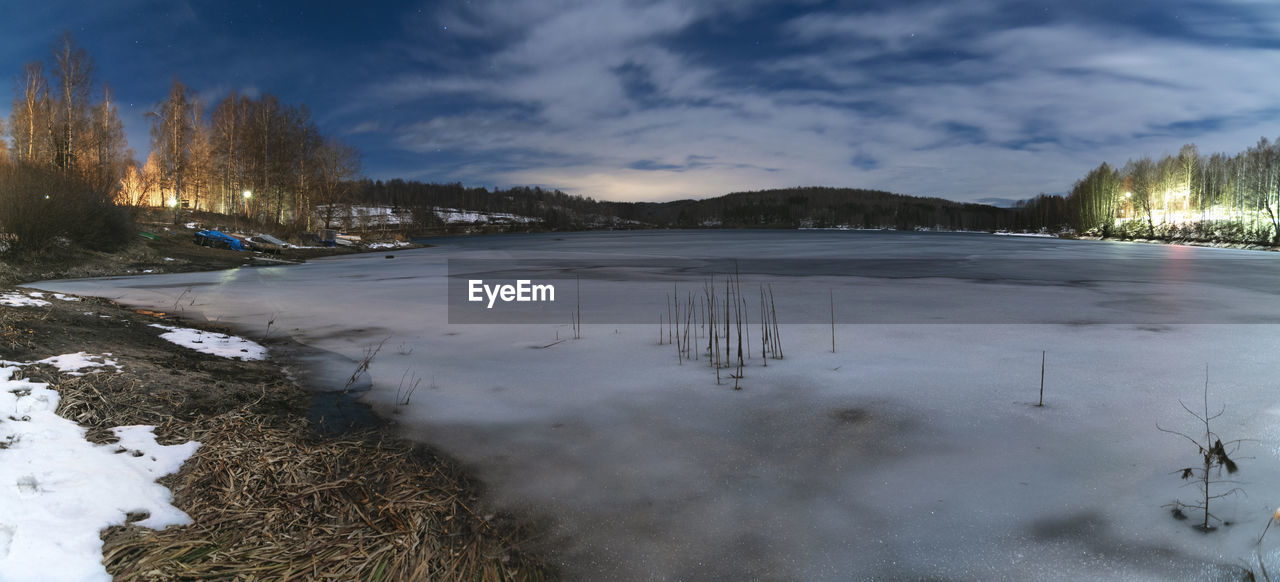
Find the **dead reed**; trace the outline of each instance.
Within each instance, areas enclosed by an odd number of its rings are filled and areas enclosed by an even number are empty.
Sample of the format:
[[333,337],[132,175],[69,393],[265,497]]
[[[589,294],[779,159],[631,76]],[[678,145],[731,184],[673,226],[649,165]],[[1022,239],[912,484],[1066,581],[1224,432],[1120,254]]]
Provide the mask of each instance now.
[[421,458],[424,454],[373,432],[318,440],[304,420],[269,423],[253,413],[236,411],[201,421],[191,436],[203,444],[178,475],[167,480],[175,493],[175,504],[190,515],[194,524],[157,531],[131,526],[113,528],[105,534],[104,562],[115,580],[220,579],[335,580],[542,580],[547,574],[514,549],[491,525],[494,516],[476,515],[470,485],[448,462]]
[[[734,389],[740,389],[747,361],[752,358],[752,346],[750,313],[752,309],[749,299],[742,293],[740,272],[736,271],[720,280],[714,277],[704,280],[701,294],[687,293],[683,304],[680,299],[678,286],[673,286],[673,292],[667,296],[667,313],[659,315],[659,345],[669,343],[675,347],[679,364],[698,359],[705,354],[707,365],[716,371],[717,385],[721,382],[720,370],[731,369],[729,376],[734,379]],[[767,368],[769,358],[782,359],[783,353],[772,288],[761,284],[759,294],[760,353],[763,364]]]
[[504,517],[480,514],[475,503],[478,488],[453,461],[395,439],[384,431],[368,431],[332,437],[319,435],[306,419],[280,410],[298,396],[297,389],[286,385],[264,385],[242,404],[220,414],[201,414],[193,406],[196,396],[179,388],[144,387],[131,373],[96,373],[57,382],[60,414],[90,428],[87,438],[102,443],[114,440],[107,427],[131,424],[157,424],[156,434],[162,443],[196,440],[203,444],[178,473],[161,480],[174,491],[174,504],[192,518],[193,524],[157,531],[130,525],[104,530],[104,564],[115,580],[424,580],[467,581],[545,580],[549,570],[518,549],[518,539],[530,539],[528,526],[519,526]]

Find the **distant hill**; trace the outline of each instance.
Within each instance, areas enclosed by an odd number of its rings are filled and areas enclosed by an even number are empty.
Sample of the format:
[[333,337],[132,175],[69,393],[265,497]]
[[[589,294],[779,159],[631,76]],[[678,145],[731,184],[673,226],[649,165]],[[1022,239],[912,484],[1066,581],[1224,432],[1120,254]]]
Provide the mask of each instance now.
[[[985,204],[963,203],[932,197],[916,197],[875,190],[822,187],[803,187],[732,193],[708,199],[661,202],[623,202],[601,201],[536,187],[520,187],[502,190],[464,187],[460,184],[429,184],[396,180],[386,182],[366,180],[353,184],[353,200],[361,204],[380,204],[403,209],[455,208],[488,213],[503,213],[539,219],[540,223],[519,225],[523,229],[537,228],[553,230],[615,228],[863,228],[976,230],[1017,229],[1021,221],[1018,211]],[[433,212],[414,212],[430,222]]]
[[874,190],[820,187],[804,187],[736,193],[702,200],[684,200],[654,204],[635,204],[630,210],[636,213],[628,218],[668,226],[689,228],[706,227],[739,228],[892,228],[899,229],[928,228],[990,230],[1009,226],[1011,212],[988,205],[961,203],[938,198],[916,197]]

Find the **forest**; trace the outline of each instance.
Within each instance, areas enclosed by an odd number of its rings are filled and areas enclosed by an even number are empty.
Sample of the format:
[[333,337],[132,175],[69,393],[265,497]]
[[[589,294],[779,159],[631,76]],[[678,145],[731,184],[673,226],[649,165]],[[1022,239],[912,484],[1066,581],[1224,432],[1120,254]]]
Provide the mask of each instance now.
[[392,207],[411,215],[419,226],[433,227],[431,208],[463,208],[538,218],[538,227],[553,230],[605,228],[842,228],[974,230],[1020,229],[1030,227],[1019,213],[986,205],[961,203],[938,198],[915,197],[874,190],[820,187],[803,187],[734,193],[707,199],[660,202],[623,202],[601,201],[537,187],[519,187],[504,189],[469,188],[459,184],[430,184],[397,180],[383,181],[359,180],[349,189],[360,203]]
[[1233,155],[1222,153],[1202,155],[1194,144],[1184,145],[1176,155],[1166,155],[1157,160],[1146,157],[1128,161],[1118,169],[1104,162],[1075,183],[1066,196],[1039,196],[1018,206],[1033,227],[1110,237],[1213,242],[1233,242],[1276,246],[1280,224],[1280,144],[1264,137],[1244,151]]
[[111,87],[94,84],[95,62],[68,32],[54,43],[48,62],[30,61],[17,78],[9,120],[0,120],[0,132],[10,139],[0,141],[0,241],[5,248],[39,247],[61,237],[102,247],[128,239],[128,207],[171,208],[175,223],[184,211],[209,211],[282,226],[287,230],[304,231],[314,228],[313,206],[347,199],[348,191],[361,168],[357,150],[320,132],[305,106],[286,104],[270,93],[253,96],[230,92],[213,103],[206,103],[175,77],[168,93],[146,114],[150,124],[150,155],[141,163],[127,141]]

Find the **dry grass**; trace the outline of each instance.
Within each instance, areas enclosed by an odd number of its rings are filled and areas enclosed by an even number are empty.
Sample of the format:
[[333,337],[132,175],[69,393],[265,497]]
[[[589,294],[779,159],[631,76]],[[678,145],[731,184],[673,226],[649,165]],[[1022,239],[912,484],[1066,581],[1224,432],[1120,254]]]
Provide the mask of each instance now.
[[482,518],[472,512],[465,482],[444,462],[423,463],[409,447],[396,443],[371,441],[372,433],[343,439],[312,440],[310,430],[302,420],[270,427],[252,413],[234,412],[203,421],[193,435],[203,446],[169,484],[175,490],[176,504],[193,518],[194,525],[157,531],[128,526],[109,532],[103,556],[109,572],[118,580],[224,579],[320,580],[540,580],[546,577],[539,567],[525,559]]
[[9,350],[15,350],[32,345],[35,332],[31,327],[24,325],[26,318],[20,315],[16,310],[0,308],[0,349]]
[[89,427],[92,440],[111,441],[106,427],[165,419],[155,430],[161,442],[199,441],[203,444],[179,473],[161,480],[174,491],[174,504],[191,516],[194,524],[157,531],[130,525],[104,530],[104,563],[115,580],[428,580],[455,581],[544,580],[550,576],[544,567],[518,550],[514,538],[527,534],[506,520],[474,514],[476,485],[468,480],[454,463],[375,431],[336,437],[319,437],[305,419],[271,412],[269,391],[282,390],[279,386],[263,387],[263,397],[225,413],[188,420],[175,419],[171,411],[182,406],[182,393],[139,389],[129,373],[98,373],[59,382],[59,413]]

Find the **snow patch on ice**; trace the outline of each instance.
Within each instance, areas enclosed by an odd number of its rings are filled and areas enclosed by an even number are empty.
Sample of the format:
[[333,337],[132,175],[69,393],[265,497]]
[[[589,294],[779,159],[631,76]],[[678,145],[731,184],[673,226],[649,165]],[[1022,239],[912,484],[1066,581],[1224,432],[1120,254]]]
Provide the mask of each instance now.
[[240,337],[194,329],[156,324],[151,324],[151,327],[167,330],[160,337],[175,344],[204,353],[231,359],[250,360],[266,360],[267,352],[265,347],[255,342]]

